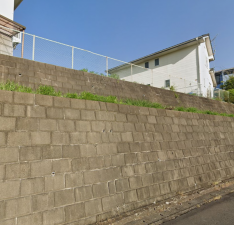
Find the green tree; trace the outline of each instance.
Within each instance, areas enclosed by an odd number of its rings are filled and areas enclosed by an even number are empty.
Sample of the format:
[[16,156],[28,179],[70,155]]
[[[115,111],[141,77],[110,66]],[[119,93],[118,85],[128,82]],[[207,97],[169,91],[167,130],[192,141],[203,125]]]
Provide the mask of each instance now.
[[230,76],[228,80],[223,84],[223,89],[227,90],[234,89],[234,76]]

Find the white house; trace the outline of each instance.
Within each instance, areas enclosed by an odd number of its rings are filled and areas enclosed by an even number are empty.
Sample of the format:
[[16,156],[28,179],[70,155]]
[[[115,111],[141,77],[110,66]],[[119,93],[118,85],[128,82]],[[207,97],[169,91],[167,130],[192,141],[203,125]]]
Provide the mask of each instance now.
[[214,54],[209,34],[206,34],[201,36],[162,50],[119,66],[109,69],[109,74],[116,74],[120,76],[120,78],[125,80],[144,84],[162,88],[173,89],[179,92],[190,93],[194,93],[209,97],[213,97],[213,90],[216,85],[216,82],[214,72],[210,67],[209,62],[214,60]]
[[[19,24],[14,21],[14,11],[20,4],[23,0],[0,0],[0,54],[13,55],[13,49],[15,45],[21,42],[21,36],[19,32],[19,31],[23,31],[27,28]],[[6,28],[11,28],[9,29]]]

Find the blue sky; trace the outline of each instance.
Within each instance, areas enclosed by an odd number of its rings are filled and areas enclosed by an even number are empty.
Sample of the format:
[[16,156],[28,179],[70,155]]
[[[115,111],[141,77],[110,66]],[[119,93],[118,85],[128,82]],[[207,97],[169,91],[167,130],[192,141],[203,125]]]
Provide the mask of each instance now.
[[[234,62],[233,58],[234,52],[234,33],[233,26],[234,18],[233,14],[234,4],[234,0],[129,0],[69,0],[65,1],[59,0],[39,0],[41,1],[24,0],[15,12],[15,21],[27,27],[26,32],[88,50],[122,60],[129,61],[171,46],[207,33],[213,38],[218,34],[213,44],[216,51],[216,61],[210,64],[217,70],[234,67]],[[89,60],[97,61],[94,58]]]

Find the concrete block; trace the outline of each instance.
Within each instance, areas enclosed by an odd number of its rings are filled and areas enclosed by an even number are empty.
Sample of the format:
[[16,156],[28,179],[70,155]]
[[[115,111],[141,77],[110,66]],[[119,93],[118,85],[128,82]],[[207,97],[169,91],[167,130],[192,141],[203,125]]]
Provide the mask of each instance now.
[[38,213],[36,213],[20,217],[17,218],[17,225],[32,225],[30,224],[37,225],[41,225],[43,224],[42,213],[40,212]]
[[119,122],[127,122],[127,118],[125,114],[119,113],[118,113],[114,116],[116,117],[116,121]]
[[14,198],[19,197],[20,193],[20,180],[16,180],[14,181],[0,181],[0,198],[1,200],[10,198]]
[[25,117],[26,111],[26,107],[23,105],[18,105],[4,104],[3,115],[6,116],[22,117]]
[[72,189],[68,189],[64,190],[58,191],[54,193],[54,206],[57,207],[65,205],[69,205],[70,204],[75,203],[74,190]]
[[145,187],[137,189],[137,194],[139,202],[140,201],[144,200],[150,197],[149,187]]
[[72,171],[74,172],[78,171],[82,171],[89,170],[89,162],[87,158],[83,158],[79,159],[73,159],[72,162]]
[[122,173],[123,177],[129,177],[134,175],[134,167],[132,166],[124,166],[120,169],[122,169]]
[[123,197],[121,193],[120,193],[118,194],[117,194],[110,196],[102,198],[103,211],[109,211],[116,208],[118,206],[119,206],[123,205],[124,201]]
[[121,141],[121,137],[120,133],[115,133],[111,132],[110,134],[109,132],[108,139],[109,137],[109,142],[114,143],[122,142]]
[[54,209],[46,211],[43,212],[43,225],[47,225],[63,223],[65,221],[64,214],[64,209],[62,208],[57,208],[55,209]]
[[5,204],[5,218],[10,218],[17,217],[23,215],[29,214],[31,211],[31,198],[29,197],[22,197],[24,198],[19,198],[6,201]]
[[156,172],[158,173],[154,173],[152,174],[153,178],[153,182],[157,184],[163,182],[164,179],[163,174],[162,172]]
[[72,204],[74,205],[67,206],[64,208],[65,216],[65,220],[66,222],[75,221],[79,221],[80,219],[85,217],[86,216],[85,212],[85,208],[84,203],[80,203],[76,204]]
[[53,106],[53,97],[51,96],[46,95],[42,95],[36,94],[35,97],[35,105],[48,106]]
[[102,156],[97,157],[96,155],[96,157],[92,157],[88,158],[89,160],[90,170],[96,169],[100,169],[104,167],[104,157]]
[[45,118],[46,116],[46,111],[45,107],[41,106],[27,106],[27,117],[40,118]]
[[47,116],[47,118],[56,119],[64,119],[64,116],[63,109],[57,108],[47,108],[46,112]]
[[6,134],[4,132],[0,132],[0,146],[5,146],[6,144]]
[[121,172],[120,168],[116,167],[115,168],[111,168],[99,170],[88,171],[84,171],[84,183],[87,184],[91,184],[96,183],[109,181],[113,180],[118,179],[121,177]]
[[106,111],[96,111],[95,114],[96,114],[96,118],[97,120],[108,121],[115,121],[115,113]]
[[29,104],[33,105],[34,103],[34,94],[26,93],[18,92],[14,92],[14,103],[19,104]]
[[98,144],[97,147],[97,154],[100,155],[109,155],[116,154],[117,152],[117,148],[116,144],[102,143],[104,144]]
[[5,117],[0,117],[0,122],[1,126],[0,127],[0,131],[8,131],[15,130],[16,119],[15,118]]
[[55,159],[62,158],[62,147],[60,146],[54,146],[48,145],[50,146],[46,146],[42,147],[42,158],[45,159]]
[[153,197],[160,196],[160,189],[159,185],[155,184],[156,185],[149,186],[149,191],[150,197]]
[[142,151],[141,146],[142,145],[138,142],[133,142],[135,143],[130,143],[130,151],[133,152],[141,152]]
[[13,101],[13,96],[14,92],[9,91],[5,91],[1,90],[0,98],[0,102],[7,103],[12,103]]
[[60,173],[71,172],[71,159],[60,159],[56,160],[53,160],[52,165],[52,171],[56,173]]
[[30,146],[31,144],[31,140],[30,133],[22,132],[10,132],[9,134],[8,132],[8,137],[7,144],[10,146]]
[[22,180],[21,183],[20,195],[23,196],[34,194],[41,193],[44,191],[45,181],[44,183],[44,178],[40,177],[36,178],[34,178]]
[[128,178],[124,178],[126,179],[120,179],[115,181],[116,190],[117,192],[121,192],[126,191],[130,189],[129,185],[129,181]]
[[87,143],[87,136],[85,132],[78,132],[76,133],[70,133],[70,144],[83,144]]
[[91,125],[89,121],[76,121],[76,130],[79,131],[91,131]]
[[86,216],[90,216],[98,214],[102,212],[102,203],[101,199],[96,199],[94,200],[90,200],[92,201],[85,202],[85,210]]
[[141,176],[133,176],[135,177],[130,177],[129,180],[130,185],[131,189],[136,189],[140,187],[142,187],[143,184],[142,183]]
[[105,122],[99,121],[92,121],[91,123],[92,127],[92,131],[98,132],[102,132],[105,131],[106,125],[105,127]]
[[57,124],[56,120],[48,119],[41,119],[40,122],[40,130],[45,131],[56,131],[57,129]]
[[136,154],[134,153],[130,153],[128,154],[124,154],[124,160],[126,165],[130,164],[131,165],[137,163],[137,161]]
[[100,110],[100,105],[98,101],[94,101],[86,100],[86,109],[91,110]]
[[80,115],[80,110],[72,109],[64,109],[64,111],[65,119],[78,120],[79,120],[81,116]]
[[33,118],[17,118],[16,125],[16,130],[25,131],[34,131],[38,130],[39,124],[38,125],[38,120]]
[[62,149],[62,158],[80,158],[81,154],[80,151],[80,147],[79,145],[75,145],[71,146],[67,145],[69,146],[63,146]]
[[130,148],[129,143],[118,143],[117,145],[117,149],[118,153],[126,153],[130,152]]
[[170,188],[169,183],[163,183],[158,186],[160,186],[160,190],[162,195],[170,193]]
[[33,132],[32,131],[31,136],[32,145],[47,145],[51,143],[50,133],[48,132]]
[[95,113],[94,111],[82,110],[81,111],[81,118],[82,120],[86,120],[91,121],[92,120],[96,120]]
[[[1,221],[1,225],[16,225],[16,219],[14,219],[16,218],[12,219]],[[0,53],[1,53],[1,52],[0,51]]]
[[65,187],[68,188],[74,187],[78,187],[83,185],[83,174],[81,173],[74,173],[70,174],[66,174],[65,177]]
[[57,107],[69,108],[71,104],[70,101],[70,99],[69,98],[55,97],[54,98],[54,106]]
[[68,120],[58,120],[58,130],[60,131],[64,131],[71,132],[75,131],[75,125],[74,121]]
[[36,212],[43,211],[50,209],[52,209],[54,206],[54,193],[50,192],[52,193],[47,194],[33,195],[32,198],[32,212]]
[[124,192],[124,200],[125,204],[138,201],[137,194],[136,190],[129,190],[131,191]]
[[121,166],[125,165],[124,154],[117,154],[119,155],[115,155],[111,156],[112,165],[115,166]]
[[76,202],[84,201],[89,200],[93,198],[92,187],[93,186],[83,186],[81,187],[75,188],[75,196]]
[[97,153],[96,145],[91,144],[88,144],[84,145],[80,145],[80,156],[83,157],[94,157]]
[[37,162],[32,162],[31,165],[31,177],[35,177],[49,175],[52,173],[52,162],[49,160],[45,160]]
[[55,145],[66,145],[70,144],[69,139],[69,134],[65,133],[55,132],[53,133],[52,134],[52,144]]
[[124,130],[127,132],[135,132],[135,127],[133,123],[124,123]]
[[133,137],[132,132],[124,132],[126,133],[121,133],[121,137],[123,142],[133,142]]
[[30,167],[29,163],[16,163],[14,164],[7,164],[6,167],[6,177],[7,181],[9,179],[15,179],[20,178],[20,179],[29,177],[30,175]]
[[104,197],[105,196],[109,195],[109,190],[108,183],[101,183],[99,184],[94,184],[92,188],[93,188],[93,194],[94,198]]
[[63,174],[56,174],[54,175],[50,175],[45,177],[45,190],[46,192],[50,191],[54,191],[64,189],[65,187],[65,179]]
[[96,132],[89,132],[88,134],[87,132],[87,137],[88,143],[94,144],[98,143],[102,143],[102,138],[100,133]]
[[84,109],[86,106],[85,102],[87,102],[85,100],[75,99],[71,99],[71,107],[73,108],[80,109]]
[[138,164],[134,166],[134,170],[135,174],[142,174],[146,173],[146,171],[145,164]]

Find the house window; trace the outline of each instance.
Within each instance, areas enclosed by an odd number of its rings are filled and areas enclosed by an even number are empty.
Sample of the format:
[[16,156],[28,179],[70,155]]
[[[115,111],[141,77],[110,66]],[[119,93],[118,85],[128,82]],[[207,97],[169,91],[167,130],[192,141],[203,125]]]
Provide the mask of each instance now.
[[159,64],[159,59],[155,59],[155,66],[158,66]]
[[165,85],[166,89],[168,87],[170,87],[170,80],[165,80]]
[[145,68],[149,68],[149,62],[145,62]]

